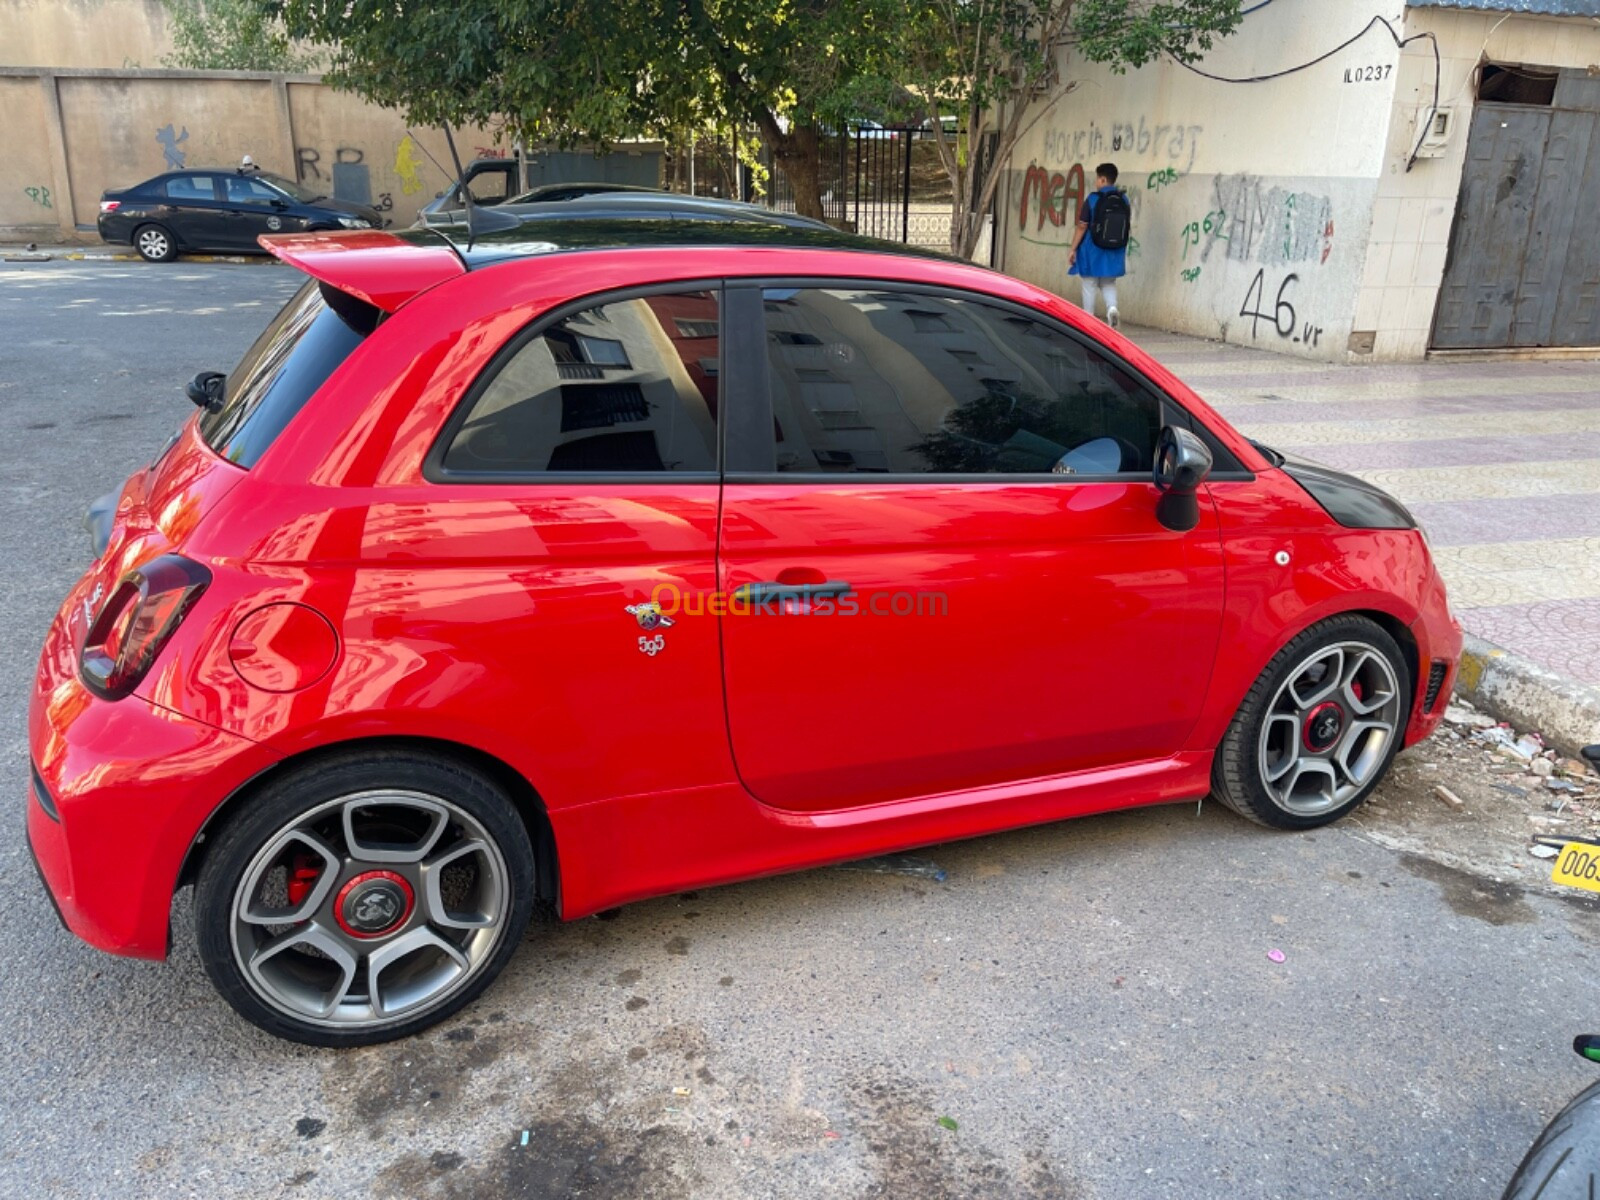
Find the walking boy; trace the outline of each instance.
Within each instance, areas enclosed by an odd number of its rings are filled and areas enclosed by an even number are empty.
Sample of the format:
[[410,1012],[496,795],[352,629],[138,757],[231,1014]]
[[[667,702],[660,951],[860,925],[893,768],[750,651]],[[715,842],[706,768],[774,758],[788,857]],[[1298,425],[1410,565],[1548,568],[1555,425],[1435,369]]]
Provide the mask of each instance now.
[[1104,294],[1106,305],[1106,320],[1113,329],[1119,327],[1119,318],[1116,280],[1125,274],[1126,249],[1131,234],[1131,207],[1124,191],[1115,187],[1118,171],[1113,163],[1102,163],[1096,169],[1096,191],[1085,198],[1078,214],[1075,237],[1071,245],[1069,274],[1081,276],[1082,307],[1093,316],[1095,312],[1097,291]]

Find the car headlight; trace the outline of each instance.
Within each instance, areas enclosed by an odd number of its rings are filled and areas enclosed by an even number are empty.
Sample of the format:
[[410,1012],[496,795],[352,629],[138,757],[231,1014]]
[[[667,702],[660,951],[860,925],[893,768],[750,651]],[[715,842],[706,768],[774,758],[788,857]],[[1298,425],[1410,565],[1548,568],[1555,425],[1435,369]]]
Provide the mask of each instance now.
[[352,229],[358,229],[371,228],[371,222],[362,218],[342,216],[338,218],[339,223],[342,227]]

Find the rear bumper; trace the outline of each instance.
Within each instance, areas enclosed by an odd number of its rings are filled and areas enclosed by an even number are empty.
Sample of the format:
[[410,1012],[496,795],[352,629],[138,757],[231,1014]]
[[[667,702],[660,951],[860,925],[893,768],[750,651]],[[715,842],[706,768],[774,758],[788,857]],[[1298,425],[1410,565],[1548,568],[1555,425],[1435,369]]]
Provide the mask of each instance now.
[[[95,697],[78,680],[71,646],[59,615],[47,637],[29,711],[29,748],[34,769],[26,799],[28,841],[39,872],[65,926],[80,938],[102,950],[135,957],[162,958],[167,953],[170,904],[184,859],[207,818],[227,796],[277,759],[257,744],[171,712],[134,695],[111,702]],[[77,603],[77,588],[67,602]]]

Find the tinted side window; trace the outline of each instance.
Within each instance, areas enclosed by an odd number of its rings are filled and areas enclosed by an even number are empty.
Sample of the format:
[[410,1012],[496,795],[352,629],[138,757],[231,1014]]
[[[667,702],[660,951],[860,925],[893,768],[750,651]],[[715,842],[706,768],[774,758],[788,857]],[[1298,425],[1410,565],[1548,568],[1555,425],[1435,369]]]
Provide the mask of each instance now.
[[779,471],[1000,474],[1045,473],[1111,474],[1149,472],[1161,420],[1159,398],[1111,360],[1039,321],[980,301],[911,292],[805,288],[766,290],[764,304]]
[[275,200],[282,200],[281,196],[265,184],[248,177],[235,175],[226,177],[226,188],[227,198],[230,202],[263,205],[269,205]]
[[719,311],[716,292],[698,291],[620,299],[574,313],[542,328],[500,363],[453,436],[441,462],[448,472],[483,473],[715,471],[718,397]]
[[252,467],[288,423],[375,326],[379,312],[350,296],[328,289],[337,306],[331,307],[317,283],[309,281],[281,310],[227,378],[223,406],[218,412],[202,412],[199,427],[202,438],[216,453],[245,468]]
[[215,200],[215,184],[212,176],[177,176],[167,180],[165,184],[165,193],[170,199],[185,200]]

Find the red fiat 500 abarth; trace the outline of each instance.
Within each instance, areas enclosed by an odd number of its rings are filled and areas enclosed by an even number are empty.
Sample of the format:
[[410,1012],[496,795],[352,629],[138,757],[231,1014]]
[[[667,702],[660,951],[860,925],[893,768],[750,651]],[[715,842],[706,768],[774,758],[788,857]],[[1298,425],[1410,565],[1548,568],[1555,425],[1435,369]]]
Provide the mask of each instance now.
[[309,278],[225,380],[193,389],[203,411],[103,509],[94,562],[49,627],[31,704],[28,838],[65,924],[90,944],[127,956],[164,956],[174,889],[193,883],[199,949],[216,987],[243,1016],[280,1036],[330,1046],[382,1041],[434,1024],[481,992],[511,956],[540,897],[568,920],[649,896],[1110,809],[1212,795],[1244,816],[1278,829],[1316,828],[1362,803],[1400,748],[1432,732],[1453,676],[1461,641],[1423,538],[1402,506],[1371,486],[1252,445],[1140,349],[1046,292],[983,269],[828,233],[744,225],[619,222],[502,232],[460,251],[431,232],[288,236],[263,242]]

